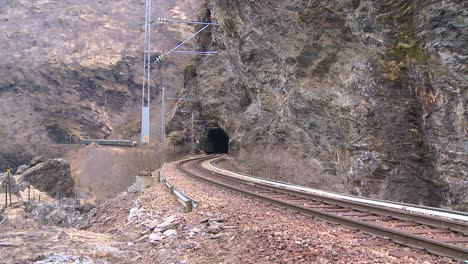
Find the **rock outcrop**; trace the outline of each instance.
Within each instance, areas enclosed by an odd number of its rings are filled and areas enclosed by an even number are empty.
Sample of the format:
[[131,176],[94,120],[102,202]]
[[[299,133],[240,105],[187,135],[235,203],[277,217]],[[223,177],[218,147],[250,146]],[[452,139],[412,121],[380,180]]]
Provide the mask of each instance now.
[[[294,0],[239,1],[208,0],[200,14],[201,19],[219,22],[221,27],[214,27],[197,38],[201,50],[216,50],[218,55],[200,58],[186,69],[184,94],[194,100],[187,105],[200,114],[199,119],[213,120],[229,134],[232,151],[247,150],[262,145],[278,145],[298,156],[318,159],[328,175],[340,178],[350,193],[399,201],[468,210],[468,157],[466,100],[467,96],[467,26],[468,9],[463,1],[345,0],[310,1]],[[184,117],[180,114],[173,119],[172,129]]]
[[20,182],[27,182],[29,183],[39,190],[45,192],[50,196],[54,198],[70,197],[74,197],[73,187],[74,189],[74,181],[71,175],[69,163],[63,159],[51,159],[29,168],[23,172],[20,178]]
[[[0,129],[0,169],[9,166],[13,168],[26,163],[37,154],[48,158],[61,157],[84,138],[137,138],[139,131],[140,92],[142,79],[142,57],[143,29],[145,6],[144,2],[127,0],[116,2],[36,0],[3,1],[0,6],[0,58]],[[193,31],[193,27],[185,26],[155,25],[151,35],[159,40],[153,42],[154,56],[171,48]],[[201,0],[182,0],[170,1],[154,0],[153,17],[193,18]],[[168,96],[174,95],[183,85],[183,79],[179,77],[190,57],[175,55],[160,69],[153,67],[154,75],[159,76],[164,73]],[[155,103],[160,92],[156,82],[152,82],[151,95]],[[154,126],[152,136],[160,137]],[[154,110],[161,104],[153,104]]]

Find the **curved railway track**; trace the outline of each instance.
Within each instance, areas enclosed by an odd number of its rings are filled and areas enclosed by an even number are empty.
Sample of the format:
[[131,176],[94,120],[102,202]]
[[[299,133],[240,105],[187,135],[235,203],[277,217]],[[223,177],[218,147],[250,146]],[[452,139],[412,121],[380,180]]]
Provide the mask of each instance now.
[[446,256],[462,261],[468,260],[468,222],[459,221],[419,214],[411,213],[405,211],[381,207],[364,203],[349,201],[316,195],[309,193],[282,188],[266,184],[250,182],[208,170],[200,166],[203,162],[217,157],[216,154],[182,161],[177,164],[177,168],[189,176],[224,188],[236,191],[253,198],[309,216],[316,217],[326,221],[340,224],[370,234],[389,239],[397,243],[412,247],[426,250],[437,255]]

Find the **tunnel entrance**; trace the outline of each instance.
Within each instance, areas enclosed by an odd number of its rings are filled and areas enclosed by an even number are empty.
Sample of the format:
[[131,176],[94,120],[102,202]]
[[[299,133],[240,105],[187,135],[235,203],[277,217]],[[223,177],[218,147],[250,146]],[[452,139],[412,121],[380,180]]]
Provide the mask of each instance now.
[[206,153],[210,154],[215,153],[228,153],[229,151],[229,138],[225,131],[223,129],[219,128],[214,128],[209,130],[207,137]]

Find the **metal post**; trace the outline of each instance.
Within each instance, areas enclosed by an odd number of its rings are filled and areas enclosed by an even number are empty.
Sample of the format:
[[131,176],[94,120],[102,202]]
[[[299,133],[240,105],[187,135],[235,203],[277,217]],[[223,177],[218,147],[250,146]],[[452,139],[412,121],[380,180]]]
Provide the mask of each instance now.
[[194,127],[194,113],[192,110],[191,115],[191,132],[192,136],[191,134],[192,148],[192,154],[195,154],[195,140],[194,136],[195,138]]
[[5,188],[5,207],[9,206],[8,205],[8,185],[6,185]]
[[151,172],[151,157],[149,152],[150,136],[150,104],[151,100],[150,96],[151,76],[151,8],[151,0],[146,0],[145,21],[144,48],[144,63],[143,67],[144,71],[143,76],[142,91],[142,95],[141,138],[141,148],[142,154],[141,171],[143,172],[147,170]]
[[161,142],[164,143],[165,141],[166,120],[166,110],[165,103],[166,99],[165,94],[165,88],[163,85],[162,90],[162,106],[161,125]]
[[10,169],[7,169],[8,179],[8,183],[7,181],[8,188],[9,198],[10,206],[12,203],[11,192],[10,173]]
[[185,202],[185,204],[186,212],[188,213],[192,212],[193,208],[192,200],[189,200]]
[[151,163],[152,157],[151,148],[150,144],[147,145],[148,161],[148,172],[151,173],[152,169],[152,161]]

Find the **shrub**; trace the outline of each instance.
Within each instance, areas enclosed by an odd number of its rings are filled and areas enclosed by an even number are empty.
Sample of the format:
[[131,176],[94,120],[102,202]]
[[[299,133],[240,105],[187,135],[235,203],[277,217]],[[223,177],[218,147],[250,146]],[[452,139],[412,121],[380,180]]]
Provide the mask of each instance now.
[[342,189],[342,185],[337,177],[324,172],[319,161],[309,157],[302,157],[287,149],[276,146],[254,148],[249,150],[243,149],[239,152],[238,161],[247,167],[247,173],[253,175],[278,181],[286,182],[314,188],[337,191]]

